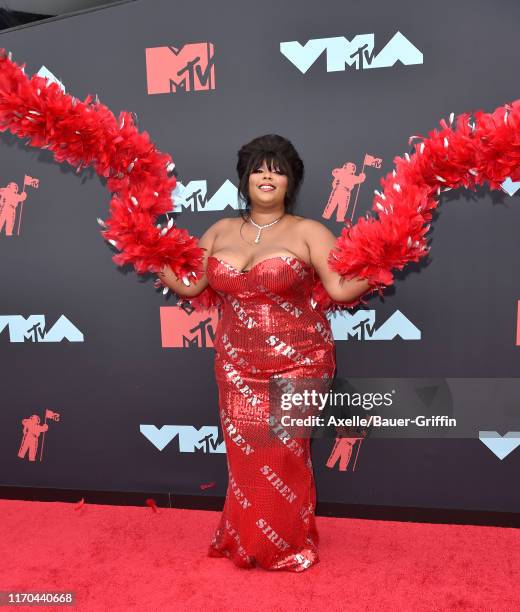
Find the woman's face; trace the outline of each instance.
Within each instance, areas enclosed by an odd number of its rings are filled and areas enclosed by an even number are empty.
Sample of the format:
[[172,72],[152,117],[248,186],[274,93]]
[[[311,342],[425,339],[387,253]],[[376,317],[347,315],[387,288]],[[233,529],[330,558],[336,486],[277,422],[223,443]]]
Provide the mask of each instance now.
[[249,196],[253,204],[257,203],[264,206],[270,204],[283,205],[288,184],[288,177],[282,173],[275,164],[271,172],[264,160],[261,166],[253,169],[249,177],[248,187],[249,189]]

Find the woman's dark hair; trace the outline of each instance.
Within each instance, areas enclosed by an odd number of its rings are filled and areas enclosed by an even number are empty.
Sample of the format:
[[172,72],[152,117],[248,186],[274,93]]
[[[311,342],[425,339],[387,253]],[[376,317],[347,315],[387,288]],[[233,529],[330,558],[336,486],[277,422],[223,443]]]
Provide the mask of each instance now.
[[260,167],[264,159],[270,169],[277,168],[289,179],[284,201],[285,213],[291,213],[296,203],[296,198],[304,178],[304,164],[291,142],[287,139],[275,134],[268,134],[254,139],[250,142],[242,146],[238,152],[237,170],[239,179],[238,191],[239,201],[239,212],[244,220],[251,214],[251,203],[248,186],[250,173]]

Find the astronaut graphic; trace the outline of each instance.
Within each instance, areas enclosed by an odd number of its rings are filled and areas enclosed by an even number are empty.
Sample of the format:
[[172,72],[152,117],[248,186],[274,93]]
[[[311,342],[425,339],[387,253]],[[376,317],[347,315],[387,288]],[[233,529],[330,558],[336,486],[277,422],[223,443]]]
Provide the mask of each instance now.
[[356,170],[356,165],[351,162],[347,162],[341,168],[337,168],[332,171],[334,178],[332,185],[332,190],[326,207],[323,213],[323,218],[330,219],[336,210],[336,220],[339,222],[344,222],[349,207],[351,195],[354,186],[365,181],[366,175],[362,172],[358,175],[355,174]]
[[18,457],[23,459],[28,451],[30,461],[35,461],[39,437],[41,433],[47,431],[49,426],[45,423],[40,426],[40,418],[37,414],[22,420],[23,430],[23,439],[18,453]]
[[27,192],[18,193],[18,185],[12,181],[4,188],[0,188],[0,233],[5,225],[5,232],[7,236],[12,236],[15,221],[16,209],[19,203],[24,201],[27,196]]
[[333,469],[335,464],[339,462],[339,471],[346,471],[352,459],[353,448],[358,441],[357,450],[353,466],[351,471],[355,471],[358,456],[361,444],[367,434],[367,431],[362,431],[360,436],[352,437],[337,437],[336,439],[330,455],[326,463],[326,467]]
[[[27,185],[37,189],[40,181],[25,174],[24,181],[24,189],[20,194],[18,191],[18,185],[14,182],[10,182],[6,187],[0,188],[0,235],[5,225],[5,236],[12,236],[14,228],[17,209],[18,205],[26,200],[27,196],[25,189]],[[21,217],[21,210],[23,204],[20,208],[19,223],[18,222],[17,235],[19,232]]]
[[48,418],[56,421],[60,421],[60,414],[46,408],[45,415],[45,420],[44,424],[40,425],[40,417],[35,414],[28,418],[22,419],[23,431],[23,439],[18,454],[19,458],[24,459],[28,451],[29,457],[29,461],[34,462],[36,458],[36,454],[40,435],[43,432],[40,457],[40,461],[42,460],[43,448],[43,441],[45,437],[45,432],[47,432],[49,427],[46,422]]
[[328,202],[322,215],[323,218],[330,219],[336,210],[336,221],[341,223],[345,222],[346,216],[350,206],[350,202],[353,189],[357,184],[358,188],[356,195],[356,199],[349,218],[353,220],[355,208],[360,186],[366,179],[366,175],[363,171],[366,166],[381,168],[382,158],[377,158],[369,154],[365,154],[364,159],[363,168],[359,175],[356,175],[356,165],[352,162],[347,162],[340,168],[335,168],[332,172],[334,179],[332,183],[332,190]]

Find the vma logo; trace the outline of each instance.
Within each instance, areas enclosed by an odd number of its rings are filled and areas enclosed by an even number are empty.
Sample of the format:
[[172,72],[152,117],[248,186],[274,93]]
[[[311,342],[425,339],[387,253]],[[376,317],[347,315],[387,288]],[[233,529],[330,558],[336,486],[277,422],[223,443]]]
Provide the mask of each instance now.
[[351,338],[358,340],[392,340],[399,336],[402,340],[421,340],[421,331],[405,316],[397,309],[382,325],[377,328],[375,324],[376,310],[361,310],[352,314],[345,311],[333,315],[330,320],[333,336],[335,340],[348,340]]
[[509,431],[503,437],[497,431],[479,431],[479,440],[486,446],[501,460],[502,460],[515,450],[516,448],[520,446],[520,432]]
[[175,93],[179,91],[198,91],[215,89],[214,47],[212,43],[202,42],[187,44],[179,48],[171,46],[149,48],[145,48],[146,58],[147,88],[148,94]]
[[173,306],[169,307],[160,307],[160,316],[162,348],[186,348],[190,347],[203,348],[213,347],[213,343],[215,335],[215,331],[218,324],[218,309],[212,308],[209,316],[201,316],[197,313],[191,316],[182,306]]
[[227,178],[219,189],[208,199],[208,189],[206,180],[190,180],[186,186],[178,181],[175,189],[172,193],[173,205],[172,209],[174,213],[179,213],[186,209],[195,212],[222,211],[229,206],[238,211],[238,191],[236,186]]
[[192,426],[182,426],[166,425],[158,428],[154,425],[140,425],[140,431],[160,452],[176,437],[178,437],[179,452],[183,453],[187,452],[191,453],[201,451],[204,453],[226,453],[225,441],[218,443],[218,427],[214,426],[203,426],[199,429]]
[[514,181],[509,177],[507,177],[501,185],[502,190],[510,196],[512,197],[520,188],[520,181]]
[[71,342],[84,342],[84,336],[75,325],[72,324],[66,316],[62,315],[60,317],[50,329],[46,330],[45,315],[31,315],[27,318],[20,315],[0,315],[0,335],[6,327],[9,331],[10,342],[24,342],[26,341],[39,343],[52,342],[60,342],[66,339]]
[[280,52],[297,68],[304,74],[317,60],[322,53],[326,51],[327,72],[344,71],[346,66],[355,66],[356,70],[363,69],[391,67],[398,61],[405,65],[423,64],[423,54],[403,35],[398,31],[378,54],[374,54],[374,34],[356,35],[350,42],[344,37],[337,37],[309,40],[305,45],[301,45],[298,41],[280,42]]

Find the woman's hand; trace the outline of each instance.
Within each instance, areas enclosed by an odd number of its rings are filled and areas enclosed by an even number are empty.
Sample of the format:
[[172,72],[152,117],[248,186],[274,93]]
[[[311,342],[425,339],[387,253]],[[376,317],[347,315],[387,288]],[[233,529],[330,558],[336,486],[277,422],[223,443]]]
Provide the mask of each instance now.
[[204,274],[197,280],[194,273],[179,279],[169,266],[165,266],[162,270],[157,273],[157,278],[154,282],[154,287],[158,289],[166,286],[173,292],[180,296],[191,298],[197,296],[209,285],[205,274],[208,256],[212,252],[214,243],[219,230],[228,219],[221,219],[210,226],[198,241],[198,246],[205,250],[203,264]]

